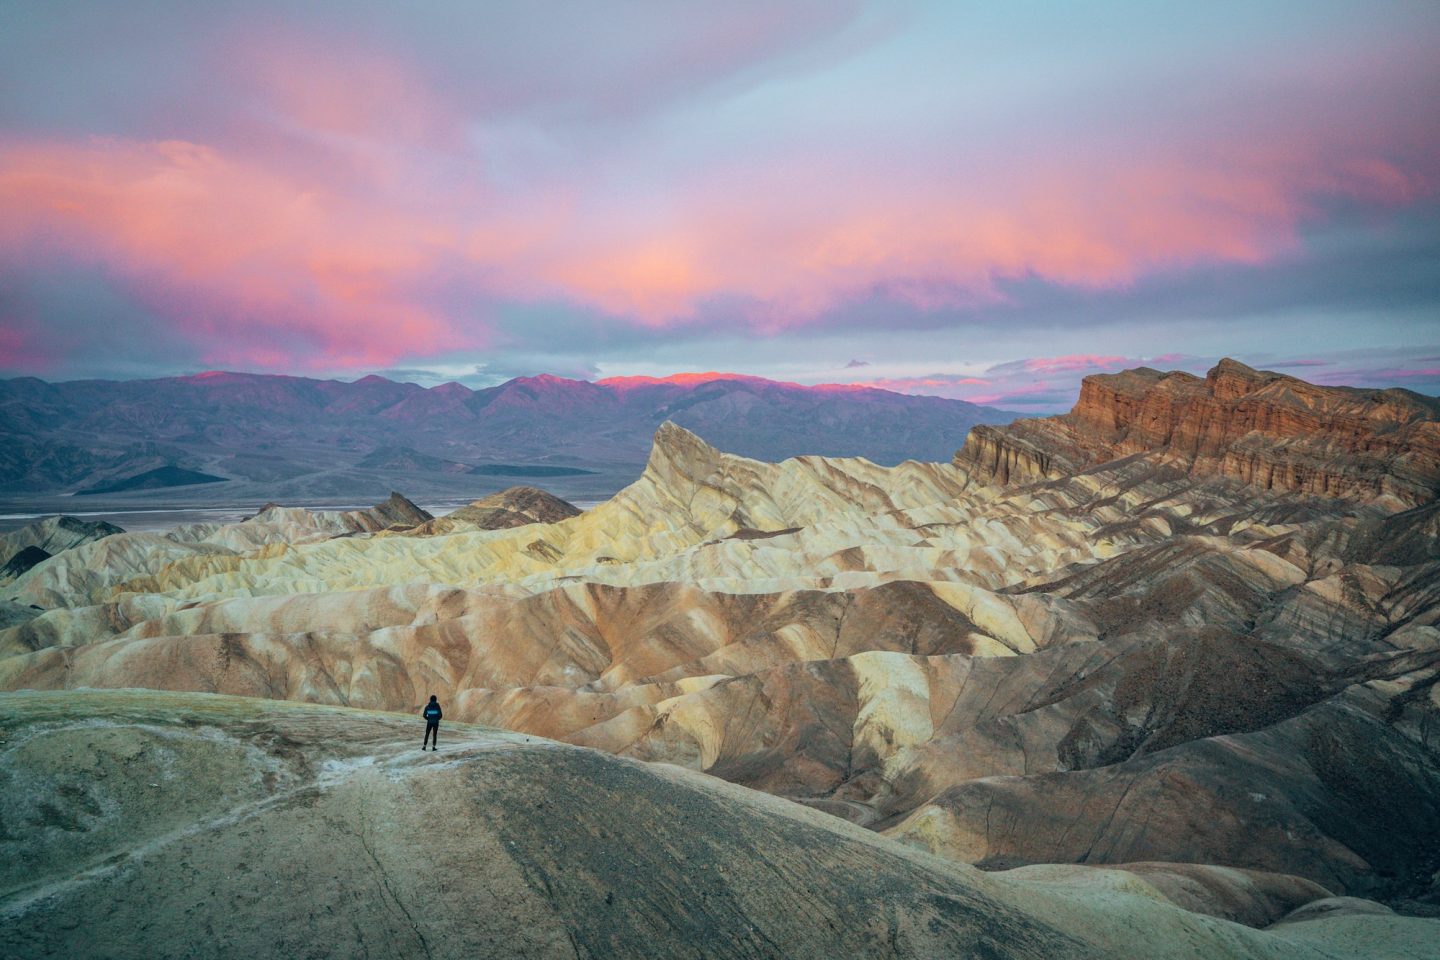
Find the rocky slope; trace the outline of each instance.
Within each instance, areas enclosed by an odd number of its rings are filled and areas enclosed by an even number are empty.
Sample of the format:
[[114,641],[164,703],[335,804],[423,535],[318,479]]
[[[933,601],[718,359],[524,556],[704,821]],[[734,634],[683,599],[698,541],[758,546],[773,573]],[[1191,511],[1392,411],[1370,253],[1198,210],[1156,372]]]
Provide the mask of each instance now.
[[[124,531],[119,527],[103,521],[88,521],[75,517],[62,515],[42,519],[0,536],[0,588],[63,551]],[[0,599],[0,629],[26,622],[43,612],[43,608],[13,599]]]
[[[806,809],[672,767],[647,766],[512,733],[447,724],[440,753],[418,753],[412,719],[355,711],[206,696],[87,692],[0,695],[0,816],[0,952],[13,957],[295,956],[556,957],[743,957],[1244,958],[1362,958],[1419,956],[1433,944],[1434,923],[1394,915],[1377,904],[1337,902],[1320,886],[1257,874],[1153,863],[1110,871],[988,873],[930,856]],[[1242,903],[1271,928],[1258,931],[1214,916]]]
[[1076,408],[1062,417],[1018,421],[1008,427],[979,427],[957,456],[957,463],[1007,483],[1053,479],[1123,457],[1137,455],[1195,477],[1224,477],[1267,490],[1364,499],[1389,497],[1410,506],[1433,500],[1440,491],[1440,400],[1398,389],[1368,390],[1316,386],[1282,374],[1258,371],[1227,358],[1201,379],[1182,372],[1163,373],[1147,368],[1085,378]]
[[[1392,429],[1378,412],[1389,402],[1272,379],[1247,394],[1279,409],[1297,397],[1335,423],[1350,417],[1349,447],[1374,450],[1408,437],[1391,458],[1325,460],[1338,482],[1292,488],[1220,469],[1237,444],[1280,464],[1341,444],[1340,432],[1283,436],[1258,427],[1215,447],[1197,440],[1238,390],[1225,370],[1185,387],[1189,412],[1145,451],[1130,413],[1099,444],[1098,409],[1014,429],[1050,457],[1028,483],[1018,453],[1008,474],[986,458],[880,467],[868,461],[806,457],[770,464],[722,453],[674,424],[661,427],[642,478],[608,502],[575,516],[489,530],[430,521],[407,530],[271,535],[253,521],[205,532],[203,549],[172,553],[114,536],[38,566],[10,588],[47,612],[0,634],[0,688],[146,687],[411,711],[434,691],[452,716],[698,770],[808,805],[952,859],[998,869],[1031,864],[1186,864],[1293,878],[1337,894],[1380,899],[1410,913],[1440,913],[1440,682],[1440,504],[1421,500],[1428,421],[1418,400]],[[1176,866],[1163,875],[1173,889],[1225,889],[1240,876]],[[1120,377],[1146,397],[1168,377],[1143,371]]]
[[535,487],[517,486],[474,501],[439,518],[435,518],[414,527],[411,535],[426,536],[470,530],[475,531],[500,530],[540,523],[545,524],[556,523],[578,515],[582,512],[572,504]]
[[[103,521],[87,521],[77,517],[63,515],[46,518],[0,536],[0,583],[4,583],[29,569],[35,563],[71,548],[115,534],[124,532],[122,528]],[[25,564],[14,564],[15,558],[26,552],[36,560]]]
[[310,542],[385,530],[404,531],[432,520],[432,516],[396,492],[370,509],[344,511],[310,511],[267,503],[255,516],[239,524],[200,523],[180,526],[165,534],[119,532],[108,524],[103,527],[117,531],[79,544],[28,569],[0,592],[11,602],[46,607],[69,604],[73,598],[104,593],[115,584],[174,564],[206,557],[237,557],[274,545]]

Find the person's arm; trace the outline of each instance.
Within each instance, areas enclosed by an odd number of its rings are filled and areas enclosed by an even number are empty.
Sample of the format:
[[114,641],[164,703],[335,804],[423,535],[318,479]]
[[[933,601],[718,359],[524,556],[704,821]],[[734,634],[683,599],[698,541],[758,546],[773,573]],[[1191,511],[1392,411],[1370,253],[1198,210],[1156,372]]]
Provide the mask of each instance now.
[[443,718],[443,711],[437,702],[436,707],[436,719],[437,721]]

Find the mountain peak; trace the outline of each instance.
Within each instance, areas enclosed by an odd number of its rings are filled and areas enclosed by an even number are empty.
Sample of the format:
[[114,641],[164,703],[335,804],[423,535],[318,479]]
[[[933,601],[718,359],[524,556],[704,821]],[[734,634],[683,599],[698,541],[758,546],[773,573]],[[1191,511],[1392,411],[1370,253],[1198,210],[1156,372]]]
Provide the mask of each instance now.
[[1257,370],[1231,358],[1223,358],[1206,374],[1206,381],[1211,392],[1220,400],[1232,400],[1250,394],[1277,380],[1284,379],[1294,379],[1278,373]]
[[1245,376],[1260,376],[1260,371],[1230,357],[1226,357],[1219,360],[1209,374],[1222,374],[1226,373]]
[[645,469],[646,474],[666,476],[675,474],[692,475],[708,472],[721,456],[720,452],[697,435],[667,419],[656,431],[650,456]]
[[428,389],[430,393],[440,396],[454,396],[461,397],[468,396],[473,392],[467,387],[455,381],[448,381]]
[[[661,377],[645,376],[621,376],[606,378],[596,381],[596,385],[622,390],[632,389],[640,387],[665,385],[691,387],[718,381],[733,381],[766,384],[778,382],[756,376],[714,371],[706,372],[682,372]],[[800,386],[797,384],[782,384],[788,386]]]
[[584,384],[589,385],[588,381],[565,377],[547,373],[537,374],[538,375],[517,377],[510,380],[507,384],[558,386],[566,386]]
[[714,383],[734,383],[754,386],[804,391],[812,393],[851,393],[878,389],[865,384],[804,384],[730,372],[707,371],[677,373],[662,377],[644,376],[622,376],[606,378],[596,381],[596,385],[622,392],[648,387],[669,387],[692,388]]
[[209,370],[177,378],[182,381],[202,383],[213,383],[234,382],[248,379],[251,375],[231,371],[213,370]]

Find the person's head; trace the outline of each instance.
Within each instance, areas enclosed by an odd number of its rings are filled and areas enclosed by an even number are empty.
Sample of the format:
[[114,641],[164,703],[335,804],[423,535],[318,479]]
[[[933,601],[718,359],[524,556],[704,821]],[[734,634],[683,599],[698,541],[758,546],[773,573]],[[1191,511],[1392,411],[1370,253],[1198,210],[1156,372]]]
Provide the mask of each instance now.
[[436,695],[431,694],[429,700],[430,698],[430,702],[436,702],[437,698]]

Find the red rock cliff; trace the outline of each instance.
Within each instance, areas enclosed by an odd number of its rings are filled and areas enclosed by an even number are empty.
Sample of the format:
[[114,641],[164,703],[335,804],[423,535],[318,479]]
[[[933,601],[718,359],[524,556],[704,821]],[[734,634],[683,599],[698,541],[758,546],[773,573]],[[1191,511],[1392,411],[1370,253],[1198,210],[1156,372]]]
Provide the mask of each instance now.
[[1085,378],[1077,404],[1068,415],[1016,422],[1008,427],[975,427],[954,461],[980,476],[1004,483],[1057,478],[1095,464],[1133,455],[1146,455],[1201,477],[1222,476],[1267,489],[1358,499],[1392,497],[1409,506],[1429,501],[1440,493],[1440,401],[1400,389],[1374,390],[1318,386],[1278,373],[1258,371],[1227,358],[1202,379],[1183,372],[1165,373],[1147,368]]

